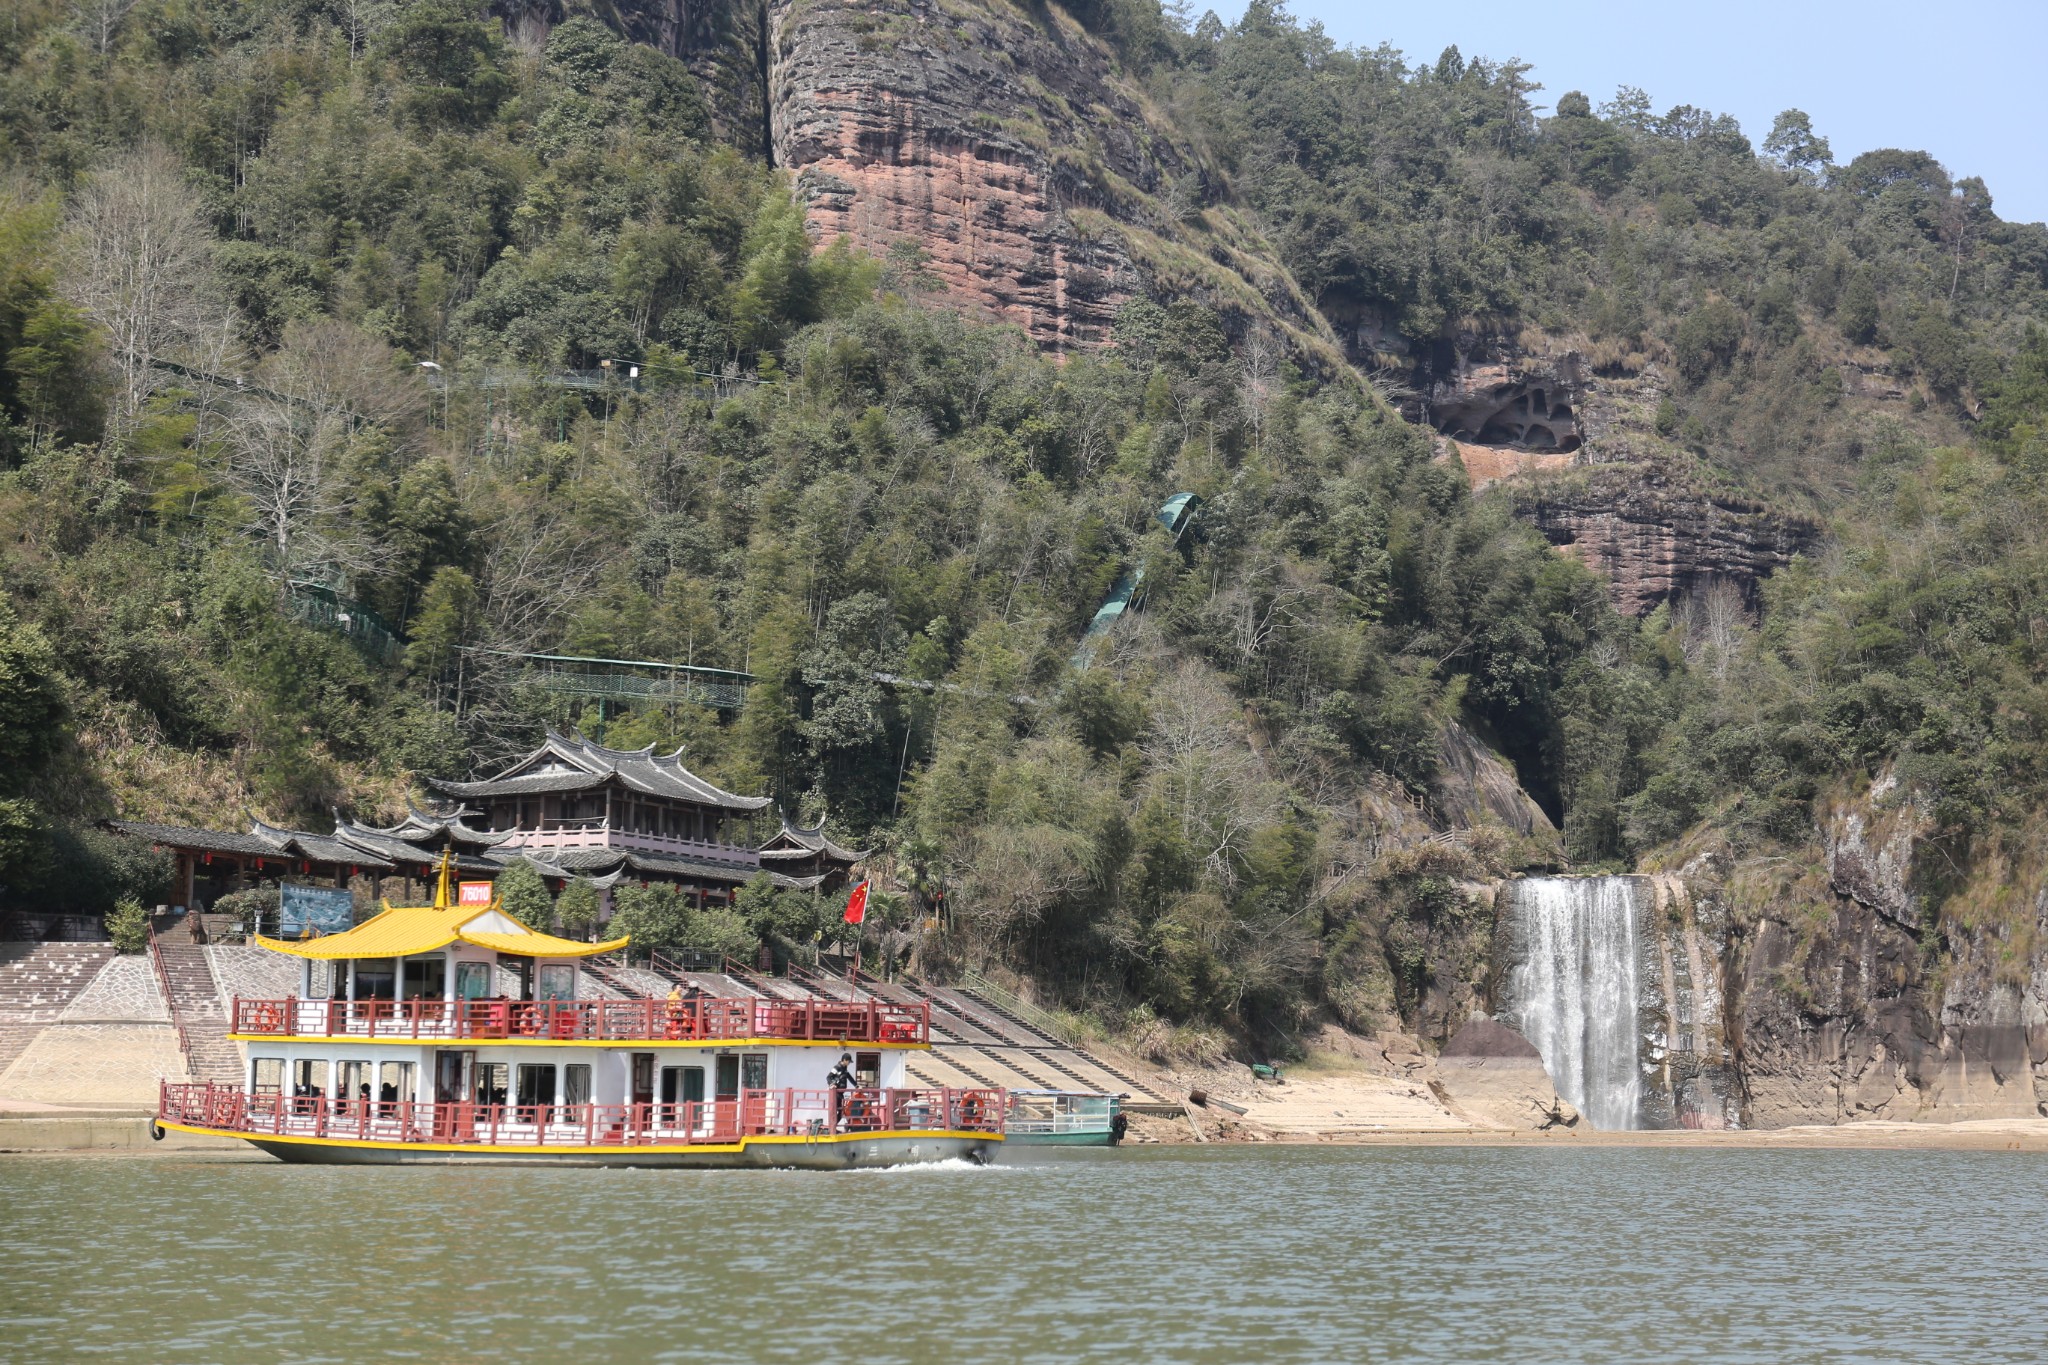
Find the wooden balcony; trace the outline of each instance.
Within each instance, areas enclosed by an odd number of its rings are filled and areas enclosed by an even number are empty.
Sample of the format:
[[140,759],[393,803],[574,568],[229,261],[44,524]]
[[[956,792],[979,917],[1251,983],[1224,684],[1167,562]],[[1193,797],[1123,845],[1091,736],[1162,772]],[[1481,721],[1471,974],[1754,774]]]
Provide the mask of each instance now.
[[503,849],[529,849],[539,853],[551,850],[619,850],[717,862],[757,868],[760,864],[759,850],[732,844],[630,829],[601,818],[544,819],[534,828],[514,828]]
[[761,1039],[921,1046],[929,1041],[929,1005],[868,1001],[745,999],[610,999],[530,1002],[424,999],[397,1002],[382,1000],[236,999],[232,1006],[233,1033],[252,1037],[501,1042],[674,1042]]
[[898,1132],[1002,1132],[1006,1105],[1000,1089],[748,1090],[731,1099],[668,1104],[599,1105],[522,1105],[335,1099],[267,1091],[251,1094],[227,1085],[161,1083],[158,1119],[249,1136],[342,1139],[376,1143],[574,1148],[729,1144],[749,1137]]

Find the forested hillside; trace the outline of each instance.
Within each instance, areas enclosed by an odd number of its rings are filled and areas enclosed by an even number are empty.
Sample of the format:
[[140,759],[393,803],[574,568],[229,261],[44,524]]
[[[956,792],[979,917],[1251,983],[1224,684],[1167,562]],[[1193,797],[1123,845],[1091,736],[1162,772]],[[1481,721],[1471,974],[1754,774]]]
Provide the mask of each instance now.
[[[1360,369],[1318,376],[1204,302],[1161,290],[1122,305],[1111,345],[1058,355],[954,302],[914,236],[874,253],[811,238],[787,176],[721,122],[687,64],[580,16],[528,42],[460,0],[22,0],[0,34],[0,896],[95,911],[127,892],[158,899],[154,865],[91,827],[112,814],[199,824],[397,813],[420,776],[467,776],[571,724],[615,747],[684,746],[691,767],[881,848],[883,926],[944,914],[929,961],[1012,967],[1116,1024],[1234,1030],[1268,1048],[1329,1011],[1361,1028],[1416,1013],[1432,973],[1485,947],[1458,881],[1530,866],[1627,866],[1716,841],[1807,856],[1817,798],[1888,772],[1930,812],[1950,891],[2039,838],[2048,755],[2041,630],[2048,463],[2048,231],[1998,221],[1987,190],[1910,151],[1834,156],[1795,110],[1756,148],[1731,121],[1682,105],[1658,116],[1639,92],[1546,99],[1519,65],[1338,50],[1268,5],[1183,31],[1144,0],[1074,10],[1204,158],[1162,201],[1253,214]],[[1475,494],[1414,403],[1462,335],[1563,338],[1604,377],[1658,384],[1634,446],[1690,484],[1777,501],[1824,521],[1823,548],[1769,581],[1748,613],[1673,600],[1638,620],[1616,613],[1601,579],[1517,518],[1512,494]],[[538,651],[738,668],[759,679],[738,714],[687,705],[568,713],[491,651]],[[1495,747],[1563,834],[1479,814],[1454,755]],[[1142,565],[1147,601],[1077,670],[1078,638],[1120,574]],[[391,646],[322,624],[306,604],[341,600],[389,627]],[[1175,491],[1204,499],[1195,530],[1175,546],[1151,515]],[[788,909],[752,896],[753,933],[782,933]],[[1881,403],[1849,381],[1871,373],[1898,389]]]

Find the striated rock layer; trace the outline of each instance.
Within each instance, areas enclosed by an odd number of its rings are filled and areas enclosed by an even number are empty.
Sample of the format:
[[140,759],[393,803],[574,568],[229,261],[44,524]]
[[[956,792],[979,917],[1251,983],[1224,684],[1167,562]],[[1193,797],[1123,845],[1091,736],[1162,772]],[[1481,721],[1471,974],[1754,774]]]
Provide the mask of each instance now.
[[1153,114],[1105,47],[1055,6],[925,1],[881,6],[844,0],[769,0],[769,100],[774,158],[792,171],[814,233],[822,241],[846,234],[858,248],[881,255],[899,241],[921,245],[946,296],[1013,322],[1050,350],[1105,343],[1117,308],[1136,294],[1193,295],[1221,310],[1239,332],[1261,324],[1285,335],[1292,349],[1342,364],[1334,339],[1262,238],[1215,199],[1215,180]]
[[928,252],[918,284],[939,300],[1015,324],[1043,348],[1057,351],[1104,344],[1118,308],[1135,296],[1196,299],[1216,309],[1235,339],[1263,331],[1310,372],[1350,373],[1334,335],[1253,222],[1232,205],[1222,179],[1166,127],[1110,50],[1057,5],[986,0],[492,0],[514,39],[535,46],[569,13],[592,13],[627,38],[678,57],[697,75],[720,136],[789,170],[817,241],[845,236],[861,251],[883,257],[902,243]]
[[1608,578],[1616,608],[1629,615],[1645,615],[1659,603],[1682,595],[1703,592],[1719,581],[1734,584],[1753,605],[1759,581],[1817,544],[1821,532],[1813,522],[1772,511],[1758,504],[1721,497],[1669,481],[1659,471],[1638,466],[1598,466],[1561,478],[1530,481],[1516,488],[1517,511],[1562,550]]

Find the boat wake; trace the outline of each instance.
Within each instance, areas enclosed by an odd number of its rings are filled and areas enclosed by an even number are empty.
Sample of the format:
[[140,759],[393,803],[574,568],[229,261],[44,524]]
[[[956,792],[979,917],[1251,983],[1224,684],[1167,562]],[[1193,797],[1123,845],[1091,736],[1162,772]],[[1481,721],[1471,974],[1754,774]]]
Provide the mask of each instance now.
[[881,1167],[858,1168],[845,1174],[886,1175],[914,1175],[965,1172],[985,1173],[1001,1169],[1017,1169],[993,1166],[963,1158],[949,1158],[941,1161],[907,1163]]

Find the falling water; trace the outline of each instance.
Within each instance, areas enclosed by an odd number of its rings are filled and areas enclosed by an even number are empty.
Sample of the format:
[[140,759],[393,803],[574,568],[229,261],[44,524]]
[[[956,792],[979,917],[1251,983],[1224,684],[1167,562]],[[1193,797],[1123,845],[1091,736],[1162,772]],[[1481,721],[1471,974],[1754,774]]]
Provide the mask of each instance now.
[[1509,901],[1516,923],[1518,960],[1508,973],[1506,1013],[1540,1053],[1555,1088],[1600,1130],[1639,1128],[1642,1093],[1638,937],[1639,894],[1635,879],[1624,877],[1534,878],[1513,883]]

